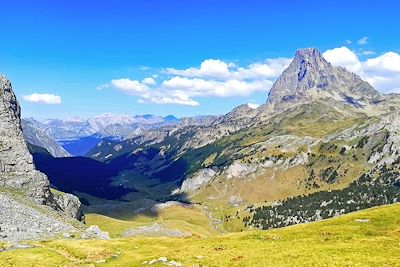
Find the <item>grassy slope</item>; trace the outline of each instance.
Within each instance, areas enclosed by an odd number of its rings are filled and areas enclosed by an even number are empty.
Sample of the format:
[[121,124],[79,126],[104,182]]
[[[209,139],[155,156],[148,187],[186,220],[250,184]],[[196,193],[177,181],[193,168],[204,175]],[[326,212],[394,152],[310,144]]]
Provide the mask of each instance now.
[[202,210],[195,205],[190,207],[172,206],[161,210],[152,216],[140,215],[130,218],[127,220],[120,220],[97,214],[89,214],[85,215],[87,225],[97,225],[105,231],[109,232],[112,237],[119,237],[124,232],[132,228],[148,225],[155,223],[160,223],[172,229],[176,229],[186,233],[189,233],[200,236],[211,236],[217,234],[214,228],[210,226],[208,219]]
[[[60,240],[35,242],[36,248],[29,249],[8,251],[0,253],[0,266],[92,266],[92,264],[106,259],[105,263],[93,264],[100,266],[140,266],[142,262],[161,257],[165,257],[182,263],[186,266],[333,266],[400,266],[400,249],[398,245],[400,241],[400,204],[394,204],[370,209],[319,222],[266,231],[254,231],[207,238],[192,237],[188,238],[146,238],[116,239],[109,241]],[[356,222],[357,219],[370,219],[367,223]]]
[[[211,204],[226,206],[227,196],[238,195],[249,204],[264,202],[271,202],[302,194],[307,194],[317,191],[345,188],[347,186],[369,168],[364,156],[357,154],[357,160],[352,159],[352,155],[343,156],[339,152],[343,145],[351,145],[346,142],[342,144],[337,143],[338,148],[334,151],[321,150],[317,144],[311,151],[315,156],[315,165],[307,167],[303,166],[276,171],[275,168],[266,168],[264,173],[258,176],[252,182],[248,179],[241,180],[222,181],[218,178],[214,185],[196,192],[196,196],[192,199],[198,202],[207,202],[207,196],[217,196],[218,202]],[[239,131],[229,136],[220,139],[213,145],[221,151],[217,154],[212,148],[204,147],[204,154],[199,154],[196,158],[206,159],[202,163],[202,167],[217,165],[225,157],[229,158],[231,163],[234,159],[239,159],[243,162],[251,162],[255,163],[267,157],[275,157],[281,154],[284,159],[294,156],[301,151],[307,152],[306,147],[299,147],[292,151],[284,151],[278,147],[255,151],[250,147],[264,142],[275,136],[284,135],[291,135],[299,137],[313,137],[317,139],[340,130],[365,122],[368,118],[362,117],[351,117],[321,103],[315,103],[308,105],[304,105],[272,118],[268,124]],[[329,167],[338,170],[340,180],[334,183],[319,182],[319,172]],[[305,184],[312,168],[316,172],[317,179],[313,179],[319,183],[318,189],[306,188]],[[225,197],[220,196],[221,191]]]

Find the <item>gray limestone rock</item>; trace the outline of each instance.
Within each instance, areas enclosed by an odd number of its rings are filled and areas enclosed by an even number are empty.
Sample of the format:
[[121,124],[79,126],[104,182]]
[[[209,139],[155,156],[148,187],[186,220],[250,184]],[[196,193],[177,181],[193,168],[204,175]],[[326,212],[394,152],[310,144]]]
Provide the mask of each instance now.
[[183,232],[179,230],[169,228],[163,224],[155,223],[154,224],[146,226],[137,227],[126,231],[121,235],[124,237],[134,237],[139,236],[158,237],[162,236],[173,237],[184,237],[192,235],[189,233]]
[[320,52],[314,48],[305,48],[297,51],[293,60],[289,66],[276,81],[273,85],[268,95],[267,104],[272,107],[277,111],[286,109],[287,107],[297,103],[302,103],[309,102],[315,99],[331,98],[343,103],[345,103],[356,108],[360,108],[368,104],[374,104],[384,99],[383,96],[368,83],[362,80],[359,76],[340,67],[335,67],[325,60]]
[[47,238],[51,238],[66,232],[74,231],[76,227],[72,224],[72,219],[67,217],[47,206],[42,205],[38,205],[30,200],[14,192],[0,192],[0,241],[16,241]]
[[102,231],[97,225],[92,225],[86,229],[82,236],[83,239],[92,239],[109,240],[110,238],[109,233],[107,232]]
[[[31,154],[29,152],[22,133],[20,116],[21,110],[10,83],[4,76],[0,75],[0,192],[14,192],[6,196],[2,195],[3,201],[0,201],[2,205],[0,216],[0,221],[13,220],[17,221],[21,220],[30,223],[31,218],[30,213],[24,213],[25,208],[17,209],[13,212],[9,212],[20,205],[14,204],[11,196],[18,195],[25,197],[27,201],[32,202],[31,206],[37,205],[37,209],[41,210],[46,209],[70,219],[80,217],[79,207],[80,203],[78,199],[72,195],[66,194],[62,196],[56,196],[49,190],[49,182],[46,175],[36,170],[33,161]],[[35,227],[31,229],[27,229],[25,237],[29,238],[34,235],[27,234],[30,231],[34,231]],[[40,219],[40,225],[43,225],[44,220]],[[45,216],[34,213],[36,217]],[[5,232],[16,232],[9,229]]]

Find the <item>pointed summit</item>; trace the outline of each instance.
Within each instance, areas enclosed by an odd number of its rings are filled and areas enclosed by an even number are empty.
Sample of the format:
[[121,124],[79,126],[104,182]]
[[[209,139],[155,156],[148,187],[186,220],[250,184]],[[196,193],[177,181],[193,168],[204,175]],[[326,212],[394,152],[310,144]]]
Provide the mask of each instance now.
[[271,106],[276,110],[281,110],[293,105],[309,102],[318,99],[333,99],[340,102],[358,107],[363,106],[381,99],[381,95],[369,84],[356,75],[340,67],[335,67],[330,64],[316,48],[306,48],[297,50],[292,62],[273,85],[268,96],[267,105]]
[[299,49],[296,51],[293,63],[304,64],[308,63],[307,64],[311,67],[317,68],[321,68],[330,67],[330,63],[325,60],[325,59],[319,50],[315,48],[305,48],[303,49]]

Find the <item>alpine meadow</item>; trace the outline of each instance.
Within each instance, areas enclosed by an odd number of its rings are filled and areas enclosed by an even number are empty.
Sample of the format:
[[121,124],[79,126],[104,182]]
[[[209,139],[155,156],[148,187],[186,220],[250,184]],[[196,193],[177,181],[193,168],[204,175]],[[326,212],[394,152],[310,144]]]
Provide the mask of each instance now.
[[375,3],[352,1],[265,1],[251,0],[244,3],[225,1],[89,1],[17,1],[2,3],[0,55],[0,145],[0,266],[271,266],[400,266],[400,88],[399,3],[386,0]]

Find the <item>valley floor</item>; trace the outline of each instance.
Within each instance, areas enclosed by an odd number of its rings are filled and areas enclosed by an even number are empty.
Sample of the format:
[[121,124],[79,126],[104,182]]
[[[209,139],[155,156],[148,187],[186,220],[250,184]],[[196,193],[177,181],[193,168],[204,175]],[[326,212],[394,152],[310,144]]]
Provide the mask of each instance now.
[[105,241],[89,240],[58,240],[31,242],[32,248],[12,250],[6,250],[0,253],[0,266],[145,266],[155,262],[152,266],[230,266],[400,266],[400,203],[369,209],[318,222],[265,231],[252,231],[208,237],[202,237],[195,235],[183,238],[168,238],[164,237],[152,238],[117,238]]

